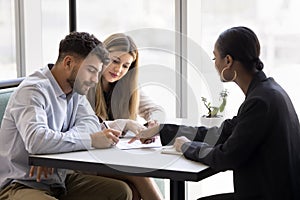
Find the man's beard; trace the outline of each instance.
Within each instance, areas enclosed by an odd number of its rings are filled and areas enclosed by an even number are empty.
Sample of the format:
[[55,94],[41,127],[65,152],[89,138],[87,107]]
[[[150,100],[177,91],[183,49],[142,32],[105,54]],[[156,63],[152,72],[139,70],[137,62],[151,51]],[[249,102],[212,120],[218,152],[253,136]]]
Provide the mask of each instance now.
[[95,83],[87,81],[85,81],[81,82],[80,80],[76,78],[76,71],[73,70],[72,74],[71,75],[67,80],[67,81],[70,85],[73,91],[81,95],[86,95],[88,91],[89,90],[84,90],[83,86],[88,86],[89,88],[94,87],[95,87]]

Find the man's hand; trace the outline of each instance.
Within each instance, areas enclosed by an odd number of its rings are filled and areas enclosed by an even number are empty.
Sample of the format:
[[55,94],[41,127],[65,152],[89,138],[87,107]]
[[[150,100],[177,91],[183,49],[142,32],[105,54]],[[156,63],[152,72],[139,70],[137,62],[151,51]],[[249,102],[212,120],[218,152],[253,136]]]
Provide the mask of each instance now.
[[119,141],[119,137],[121,134],[121,132],[117,130],[111,129],[105,129],[102,131],[91,134],[92,143],[92,147],[97,148],[108,148],[112,146],[113,145],[117,144]]
[[41,181],[41,177],[43,174],[45,178],[48,178],[48,175],[52,175],[54,172],[54,168],[51,168],[39,166],[31,166],[29,174],[30,177],[33,177],[36,169],[37,172],[36,179],[37,182],[40,182]]
[[154,142],[153,137],[159,133],[159,127],[160,127],[158,123],[157,125],[151,128],[141,130],[136,136],[137,137],[132,138],[129,142],[129,143],[133,143],[134,141],[139,140],[144,144],[147,143],[152,143],[148,141],[152,140],[150,141]]
[[181,137],[177,137],[175,140],[175,143],[173,145],[176,150],[176,151],[181,152],[182,152],[181,148],[183,144],[187,142],[191,142],[189,139],[184,136],[179,136]]

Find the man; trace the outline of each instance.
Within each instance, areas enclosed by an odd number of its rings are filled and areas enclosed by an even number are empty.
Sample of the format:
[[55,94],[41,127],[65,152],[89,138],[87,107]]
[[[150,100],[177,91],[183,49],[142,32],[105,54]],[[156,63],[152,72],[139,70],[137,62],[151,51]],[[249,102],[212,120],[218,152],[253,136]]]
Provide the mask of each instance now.
[[[117,142],[121,132],[111,129],[106,129],[102,131],[98,120],[85,96],[90,88],[98,82],[98,74],[102,69],[102,65],[108,63],[108,54],[100,41],[91,34],[74,32],[66,36],[60,43],[58,59],[55,64],[51,64],[27,77],[20,85],[12,95],[8,103],[3,119],[0,132],[0,199],[44,200],[63,199],[90,199],[132,199],[132,193],[127,184],[121,181],[98,176],[87,175],[79,173],[68,173],[62,169],[54,169],[48,172],[48,168],[38,167],[37,175],[33,175],[35,169],[28,166],[28,154],[35,154],[56,153],[95,148],[106,148]],[[39,178],[43,172],[45,178]]]

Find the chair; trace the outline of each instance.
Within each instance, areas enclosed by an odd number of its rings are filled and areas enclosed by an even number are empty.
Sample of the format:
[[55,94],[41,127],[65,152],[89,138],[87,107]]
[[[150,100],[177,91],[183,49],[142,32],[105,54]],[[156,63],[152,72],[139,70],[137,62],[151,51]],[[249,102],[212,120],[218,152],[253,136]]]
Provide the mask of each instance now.
[[1,124],[4,113],[9,99],[11,95],[14,90],[14,88],[9,88],[5,89],[0,89],[0,126],[1,128]]
[[17,86],[22,82],[24,78],[16,78],[18,79],[13,79],[0,81],[0,126],[1,128],[1,124],[4,113],[9,99],[11,95]]

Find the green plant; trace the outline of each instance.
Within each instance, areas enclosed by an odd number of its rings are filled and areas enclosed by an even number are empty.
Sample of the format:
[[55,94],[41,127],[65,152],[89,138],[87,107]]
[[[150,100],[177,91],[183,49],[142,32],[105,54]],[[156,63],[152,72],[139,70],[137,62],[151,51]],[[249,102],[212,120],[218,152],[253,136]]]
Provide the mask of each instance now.
[[219,107],[213,106],[212,106],[210,101],[209,103],[205,97],[201,97],[202,100],[205,106],[208,110],[208,115],[206,117],[208,118],[217,117],[219,112],[220,112],[220,113],[224,111],[227,101],[228,92],[226,88],[225,90],[221,91],[220,96],[221,100],[222,98],[222,102]]

